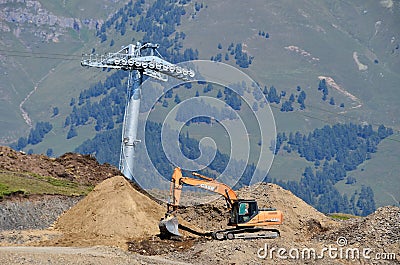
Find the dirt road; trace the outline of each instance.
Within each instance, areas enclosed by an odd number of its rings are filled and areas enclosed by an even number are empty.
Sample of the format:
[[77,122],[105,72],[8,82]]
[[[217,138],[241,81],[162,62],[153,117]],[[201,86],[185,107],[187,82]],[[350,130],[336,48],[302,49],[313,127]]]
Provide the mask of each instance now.
[[157,256],[144,256],[137,254],[133,254],[122,250],[118,248],[104,247],[91,247],[87,248],[69,247],[0,247],[0,264],[7,264],[11,265],[24,264],[50,264],[55,265],[78,264],[114,265],[115,264],[125,265],[148,264],[160,264],[164,265],[177,264],[183,265],[189,263],[184,263]]

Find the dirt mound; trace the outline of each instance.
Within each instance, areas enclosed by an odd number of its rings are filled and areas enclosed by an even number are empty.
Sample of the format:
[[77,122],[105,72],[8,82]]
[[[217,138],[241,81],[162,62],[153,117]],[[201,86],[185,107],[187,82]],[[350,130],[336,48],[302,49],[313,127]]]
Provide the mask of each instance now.
[[67,153],[55,159],[56,163],[57,162],[65,168],[65,172],[61,175],[59,177],[67,176],[72,178],[76,181],[82,183],[96,185],[107,178],[118,175],[121,175],[121,172],[115,167],[107,163],[99,164],[97,160],[93,157],[89,155],[84,155],[73,153]]
[[158,227],[158,223],[165,213],[165,208],[138,191],[122,176],[117,176],[105,180],[94,188],[85,198],[68,211],[61,215],[54,225],[55,229],[64,232],[64,238],[56,243],[63,245],[88,245],[103,244],[125,247],[128,240],[157,235],[159,232]]
[[239,196],[242,198],[251,199],[255,199],[258,201],[259,207],[268,207],[275,208],[282,211],[284,215],[284,223],[280,228],[282,237],[289,237],[295,235],[302,236],[311,236],[315,232],[330,229],[337,226],[337,222],[333,221],[328,217],[311,206],[295,195],[291,192],[275,184],[265,183],[261,183],[261,184],[244,188],[239,191]]
[[29,172],[38,174],[44,176],[50,176],[58,178],[64,178],[76,181],[80,183],[95,185],[107,178],[121,174],[117,168],[106,163],[104,164],[99,164],[96,159],[88,155],[84,155],[72,153],[67,153],[57,158],[50,158],[44,155],[40,155],[36,154],[28,155],[22,152],[16,151],[8,147],[0,146],[0,170],[4,170],[16,172]]
[[327,233],[316,236],[320,239],[333,241],[340,237],[345,237],[347,241],[346,244],[352,246],[358,246],[363,245],[366,241],[372,247],[376,249],[385,249],[387,253],[391,251],[399,253],[400,249],[400,208],[393,206],[387,206],[380,208],[370,215],[364,218],[356,218],[348,220],[339,227]]
[[[284,224],[279,227],[282,237],[299,238],[307,236],[310,237],[315,233],[338,226],[337,222],[331,220],[330,218],[319,212],[289,191],[284,189],[277,185],[268,183],[261,184],[243,188],[237,191],[239,198],[246,199],[255,199],[258,203],[258,208],[275,208],[282,211],[284,215]],[[221,198],[209,204],[191,206],[179,209],[179,214],[184,220],[205,230],[214,230],[226,228],[229,215],[224,198]]]

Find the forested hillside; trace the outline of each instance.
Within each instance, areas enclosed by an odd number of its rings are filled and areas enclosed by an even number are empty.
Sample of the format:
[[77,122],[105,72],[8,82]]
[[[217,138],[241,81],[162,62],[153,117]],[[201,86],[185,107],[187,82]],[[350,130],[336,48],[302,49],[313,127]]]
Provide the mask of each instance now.
[[[166,90],[153,107],[143,100],[142,113],[155,112],[151,119],[141,122],[146,128],[146,145],[142,144],[139,148],[146,148],[152,163],[163,177],[168,180],[173,166],[164,153],[160,135],[164,116],[177,107],[175,122],[186,122],[179,134],[179,144],[183,154],[191,160],[200,156],[199,143],[205,137],[212,137],[217,144],[216,157],[203,174],[215,177],[225,170],[230,157],[230,139],[221,125],[222,121],[236,122],[239,118],[245,120],[251,149],[257,151],[266,144],[276,157],[269,174],[262,168],[266,180],[280,184],[323,212],[345,212],[364,216],[375,210],[376,206],[400,203],[396,191],[400,184],[397,176],[399,132],[400,124],[396,109],[398,98],[395,87],[400,81],[398,70],[400,34],[397,29],[399,9],[398,3],[386,4],[382,2],[344,1],[273,2],[257,0],[251,3],[183,0],[130,0],[122,2],[101,1],[95,11],[87,13],[88,5],[77,8],[74,1],[61,5],[38,1],[32,6],[17,2],[2,3],[2,30],[12,41],[5,41],[1,67],[7,74],[2,77],[6,102],[3,106],[14,106],[13,115],[5,114],[2,141],[16,149],[31,153],[45,153],[52,157],[70,151],[96,155],[97,160],[118,166],[121,138],[121,130],[127,94],[126,82],[128,74],[123,71],[82,69],[79,65],[80,53],[101,53],[118,51],[122,45],[150,42],[159,44],[158,52],[165,60],[175,63],[199,59],[228,64],[241,70],[255,80],[253,84],[233,83],[228,87],[202,81],[189,82]],[[277,136],[273,143],[262,143],[250,113],[271,107],[275,116]],[[179,104],[188,98],[213,97],[227,105],[224,109],[201,100],[190,108],[179,108]],[[236,187],[248,184],[256,168],[254,157],[250,158]],[[139,172],[146,178],[145,163],[139,156],[138,161]],[[244,93],[250,93],[255,100],[250,107],[243,100]],[[191,117],[200,108],[206,108],[211,115]],[[31,19],[22,19],[15,15],[25,11]],[[15,69],[20,69],[25,78],[17,78]],[[236,166],[244,161],[234,160]],[[376,186],[378,174],[382,179]]]

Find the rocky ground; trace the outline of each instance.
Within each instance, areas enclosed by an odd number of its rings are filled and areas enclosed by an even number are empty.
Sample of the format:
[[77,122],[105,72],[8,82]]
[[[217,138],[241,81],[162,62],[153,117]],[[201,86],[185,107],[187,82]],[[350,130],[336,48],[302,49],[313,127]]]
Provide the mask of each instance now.
[[[99,165],[92,157],[73,154],[68,154],[56,159],[35,155],[29,156],[3,147],[0,152],[0,169],[18,172],[31,172],[88,183],[98,184],[85,198],[48,195],[12,196],[4,199],[0,204],[0,264],[267,264],[400,264],[400,208],[387,206],[364,218],[356,218],[343,221],[335,220],[319,212],[291,193],[274,184],[262,184],[238,190],[239,197],[249,199],[257,199],[260,207],[274,207],[283,211],[285,217],[284,224],[280,227],[281,237],[276,239],[270,239],[218,241],[185,233],[181,240],[163,240],[158,237],[158,223],[165,213],[166,207],[118,174],[116,169],[108,165]],[[226,227],[227,211],[224,199],[218,199],[207,204],[183,207],[178,212],[181,223],[199,231],[215,230]],[[370,252],[363,255],[365,249]],[[316,254],[312,256],[313,249]]]
[[73,197],[57,195],[45,195],[41,196],[20,197],[15,196],[7,200],[0,201],[0,230],[16,230],[39,229],[45,229],[51,226],[63,212],[67,210],[77,203],[82,197]]

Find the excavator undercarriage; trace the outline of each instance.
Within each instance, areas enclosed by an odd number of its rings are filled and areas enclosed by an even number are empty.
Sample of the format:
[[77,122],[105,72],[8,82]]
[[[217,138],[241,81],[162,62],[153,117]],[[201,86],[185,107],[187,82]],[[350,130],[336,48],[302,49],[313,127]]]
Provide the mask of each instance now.
[[280,236],[280,234],[279,230],[275,229],[271,229],[255,227],[247,227],[243,228],[236,228],[220,230],[216,231],[212,233],[212,238],[219,240],[223,240],[228,239],[228,240],[239,239],[246,239],[269,238],[276,238]]

